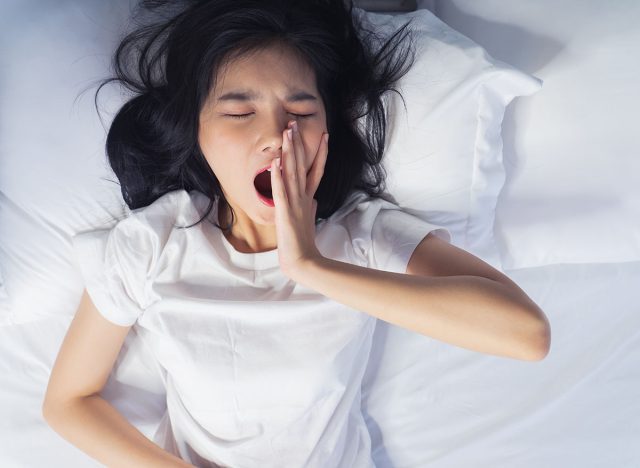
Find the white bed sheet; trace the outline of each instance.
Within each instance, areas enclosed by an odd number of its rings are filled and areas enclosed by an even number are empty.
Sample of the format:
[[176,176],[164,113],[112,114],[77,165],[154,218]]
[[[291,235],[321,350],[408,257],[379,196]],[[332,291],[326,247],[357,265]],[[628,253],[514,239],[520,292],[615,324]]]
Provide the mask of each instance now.
[[[546,467],[640,467],[640,369],[640,262],[590,263],[619,257],[606,257],[622,248],[620,258],[638,260],[627,255],[637,228],[637,219],[622,214],[637,212],[637,192],[617,185],[631,209],[619,212],[610,223],[602,223],[602,217],[591,216],[587,219],[605,234],[588,238],[592,243],[568,235],[548,248],[541,244],[540,232],[555,233],[559,227],[580,228],[569,219],[549,217],[544,210],[537,224],[517,226],[518,216],[530,219],[531,211],[514,189],[526,179],[536,203],[544,208],[562,200],[557,196],[566,186],[545,176],[558,166],[539,162],[524,165],[508,174],[506,189],[501,193],[497,232],[503,234],[502,254],[507,266],[563,259],[584,264],[559,264],[505,271],[545,310],[552,327],[552,346],[548,357],[540,362],[525,362],[479,354],[381,323],[374,337],[376,347],[364,382],[364,406],[373,440],[374,457],[379,467]],[[0,328],[0,467],[81,466],[101,466],[50,429],[41,418],[41,404],[50,370],[71,317],[59,316]],[[164,392],[152,366],[146,366],[140,342],[130,335],[103,394],[145,434],[153,434],[164,409]],[[446,0],[452,3],[439,11],[465,34],[464,25],[475,25],[479,43],[493,46],[479,38],[496,36],[495,23],[476,21],[469,13],[452,7],[474,2]],[[41,169],[31,183],[4,178],[33,196],[44,197],[51,189],[49,173]],[[87,133],[82,141],[63,137],[60,148],[79,157],[77,148],[85,148],[102,135],[98,127],[94,133]],[[580,161],[583,181],[592,180],[604,158]],[[576,182],[591,198],[609,196],[609,186]],[[45,226],[28,224],[25,218],[23,230],[14,230],[24,237],[37,230],[49,229],[59,234],[61,229],[48,222]],[[506,147],[521,150],[541,148],[511,134]],[[483,12],[505,11],[506,1],[485,1]],[[532,121],[514,113],[518,124],[530,131]],[[35,257],[51,256],[51,251],[40,243]],[[50,89],[37,89],[37,97],[46,103]],[[609,110],[612,120],[624,117],[616,107]],[[517,31],[507,25],[496,31],[508,35]],[[5,203],[0,208],[19,211],[20,206]],[[549,14],[561,19],[566,14],[549,8]],[[82,189],[73,187],[73,197],[83,198]],[[113,16],[110,4],[95,1]],[[11,278],[28,287],[28,278]],[[538,70],[513,61],[533,74]],[[611,171],[637,166],[619,164]],[[634,231],[620,227],[629,217],[629,225]],[[574,133],[564,132],[568,139],[579,137]],[[440,1],[430,0],[424,4],[443,5]],[[550,84],[554,75],[541,75]],[[14,0],[6,4],[17,8],[20,3]],[[77,3],[79,15],[86,3]],[[572,208],[564,204],[556,210]],[[610,237],[611,226],[618,226]],[[580,5],[599,5],[591,1]],[[632,140],[632,132],[623,135]],[[110,192],[104,200],[112,201]]]
[[[630,468],[640,466],[640,446],[637,442],[640,431],[640,288],[640,262],[613,264],[593,264],[557,265],[506,271],[546,312],[552,327],[552,348],[546,359],[536,363],[473,353],[381,322],[374,336],[375,349],[363,386],[364,409],[373,441],[374,458],[378,467],[490,467],[529,468],[603,467]],[[70,319],[54,318],[23,325],[0,327],[0,467],[66,466],[71,467],[102,466],[60,437],[41,420],[40,405],[52,363]],[[109,381],[103,394],[145,434],[152,434],[164,409],[162,390],[151,369],[141,365],[139,343],[131,336]],[[135,388],[126,383],[144,381],[146,388]]]

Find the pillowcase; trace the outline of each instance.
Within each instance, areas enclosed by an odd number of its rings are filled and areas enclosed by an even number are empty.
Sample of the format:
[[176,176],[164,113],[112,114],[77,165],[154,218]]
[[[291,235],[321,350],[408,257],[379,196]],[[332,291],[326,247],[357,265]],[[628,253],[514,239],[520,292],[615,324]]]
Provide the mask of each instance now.
[[505,168],[503,164],[501,126],[506,107],[515,97],[531,95],[541,88],[540,80],[492,57],[480,46],[448,26],[426,9],[400,15],[386,15],[358,11],[359,18],[364,14],[371,27],[388,36],[400,28],[408,19],[412,19],[417,49],[415,64],[398,83],[398,89],[403,94],[407,108],[396,93],[388,93],[386,104],[388,119],[388,133],[385,148],[384,165],[388,172],[387,189],[394,202],[412,214],[448,228],[452,235],[451,243],[470,252],[498,269],[502,269],[500,255],[493,232],[497,200],[505,180]]
[[[10,15],[0,15],[2,40],[13,45],[0,58],[2,107],[0,111],[0,146],[3,167],[0,176],[0,263],[4,268],[6,296],[1,307],[0,323],[22,323],[53,315],[74,315],[83,287],[82,278],[73,264],[71,237],[78,232],[102,226],[110,220],[123,217],[127,210],[103,150],[110,119],[126,99],[108,85],[102,89],[99,100],[104,126],[95,110],[92,96],[95,81],[109,75],[108,65],[123,24],[127,24],[130,13],[128,1],[109,2],[89,1],[51,5],[29,0],[12,4]],[[388,198],[413,215],[447,228],[452,236],[451,243],[466,249],[495,266],[500,267],[492,235],[495,201],[504,181],[501,151],[500,127],[505,107],[515,96],[533,93],[540,87],[540,81],[490,57],[480,46],[453,30],[425,9],[398,16],[369,13],[355,8],[355,15],[363,15],[382,33],[388,35],[414,16],[418,56],[411,70],[398,84],[408,107],[406,113],[394,92],[385,104],[389,120],[384,166],[388,174]]]
[[0,55],[0,135],[0,261],[3,271],[6,296],[0,299],[0,324],[24,323],[50,316],[71,316],[76,312],[84,282],[73,264],[71,237],[74,233],[95,227],[124,214],[123,202],[114,175],[108,167],[104,147],[109,121],[124,100],[113,87],[104,86],[99,103],[104,126],[96,112],[93,101],[94,83],[107,75],[110,56],[117,44],[116,38],[130,13],[128,1],[104,2],[97,0],[55,3],[27,0],[2,3],[0,10],[0,43],[11,44]]
[[[639,2],[608,2],[605,9],[601,2],[539,0],[535,2],[491,0],[432,0],[436,5],[438,16],[452,26],[484,45],[491,54],[545,80],[551,87],[531,99],[520,100],[509,109],[504,123],[505,159],[508,163],[509,175],[497,208],[496,234],[505,269],[515,269],[562,263],[614,263],[640,260],[640,144],[635,127],[640,100],[638,89],[639,61],[640,30],[637,26],[640,9]],[[550,13],[556,18],[566,18],[571,20],[550,21]]]

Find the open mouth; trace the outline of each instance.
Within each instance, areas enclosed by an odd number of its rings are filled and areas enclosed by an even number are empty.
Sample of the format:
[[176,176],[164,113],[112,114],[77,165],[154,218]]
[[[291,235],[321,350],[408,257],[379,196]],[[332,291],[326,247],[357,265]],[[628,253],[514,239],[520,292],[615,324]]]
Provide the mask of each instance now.
[[265,170],[257,175],[254,180],[254,185],[259,194],[268,199],[271,200],[273,199],[272,194],[271,178],[271,174],[267,167]]

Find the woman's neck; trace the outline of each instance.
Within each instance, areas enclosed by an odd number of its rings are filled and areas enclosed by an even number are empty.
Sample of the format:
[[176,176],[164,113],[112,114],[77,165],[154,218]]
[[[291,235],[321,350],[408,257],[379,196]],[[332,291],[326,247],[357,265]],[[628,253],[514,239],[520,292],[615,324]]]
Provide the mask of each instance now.
[[[277,248],[277,240],[275,226],[262,226],[255,223],[243,213],[236,209],[235,212],[235,221],[230,231],[226,229],[223,233],[229,242],[238,252],[245,253],[258,253],[267,251],[271,251]],[[231,221],[231,213],[228,205],[224,203],[224,207],[219,212],[218,220],[220,225],[224,226]]]

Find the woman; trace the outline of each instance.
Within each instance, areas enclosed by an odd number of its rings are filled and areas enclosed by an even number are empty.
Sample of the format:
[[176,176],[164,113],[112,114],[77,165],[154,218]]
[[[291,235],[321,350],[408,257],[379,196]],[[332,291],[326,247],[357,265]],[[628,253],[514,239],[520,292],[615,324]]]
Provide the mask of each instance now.
[[[111,228],[80,233],[73,241],[81,256],[86,289],[53,368],[43,409],[46,420],[60,434],[94,458],[109,466],[372,467],[371,442],[360,408],[360,390],[376,318],[475,351],[530,360],[541,359],[548,349],[549,334],[547,318],[515,283],[473,255],[451,245],[447,230],[407,214],[382,196],[384,176],[381,165],[385,131],[383,96],[411,65],[406,26],[382,44],[342,1],[208,1],[176,3],[148,1],[142,5],[163,18],[128,35],[115,53],[116,79],[137,93],[115,116],[107,140],[107,154],[132,214]],[[152,350],[167,390],[167,412],[151,442],[99,395],[131,326]],[[133,64],[125,61],[140,52]]]

